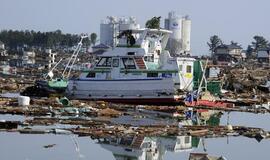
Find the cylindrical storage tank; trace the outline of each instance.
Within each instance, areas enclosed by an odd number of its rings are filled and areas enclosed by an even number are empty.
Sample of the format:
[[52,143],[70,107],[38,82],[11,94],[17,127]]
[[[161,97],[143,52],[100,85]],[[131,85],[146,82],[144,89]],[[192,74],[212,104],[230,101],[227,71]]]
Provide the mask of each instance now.
[[119,24],[119,27],[120,31],[129,30],[133,30],[141,28],[140,27],[140,25],[135,23],[132,23],[128,24]]
[[30,103],[30,97],[26,96],[19,96],[18,99],[18,105],[21,106],[28,106]]
[[164,22],[164,28],[168,30],[169,30],[169,19],[167,17]]
[[182,19],[177,17],[173,17],[175,18],[170,18],[169,21],[169,28],[172,32],[172,35],[171,33],[170,38],[178,40],[180,40],[182,35],[181,34],[181,29]]
[[100,43],[107,45],[112,46],[113,42],[114,28],[113,30],[114,25],[112,24],[106,24],[102,23],[104,24],[100,24]]
[[182,21],[182,50],[188,52],[190,52],[191,48],[190,45],[191,29],[191,20],[186,17],[186,19],[185,17]]

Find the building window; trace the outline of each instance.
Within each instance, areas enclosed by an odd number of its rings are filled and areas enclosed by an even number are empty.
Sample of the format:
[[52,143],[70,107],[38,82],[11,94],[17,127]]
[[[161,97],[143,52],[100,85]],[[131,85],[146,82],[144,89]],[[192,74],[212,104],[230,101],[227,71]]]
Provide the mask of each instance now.
[[191,73],[192,71],[192,67],[189,65],[186,66],[186,71],[187,73]]
[[95,78],[95,74],[96,76],[95,72],[89,72],[86,77],[89,78]]
[[147,77],[158,77],[158,73],[156,72],[149,72],[151,73],[147,73]]
[[133,58],[122,58],[123,63],[125,67],[125,69],[136,69],[136,66],[134,61]]
[[97,64],[97,67],[111,67],[112,59],[111,57],[104,57],[102,58],[101,58]]

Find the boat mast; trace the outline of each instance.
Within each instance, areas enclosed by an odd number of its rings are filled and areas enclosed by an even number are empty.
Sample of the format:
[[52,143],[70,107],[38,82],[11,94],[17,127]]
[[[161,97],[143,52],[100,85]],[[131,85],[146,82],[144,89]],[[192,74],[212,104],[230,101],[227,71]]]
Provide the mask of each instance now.
[[[82,46],[82,43],[85,38],[89,38],[88,37],[87,35],[81,35],[80,41],[79,42],[77,46],[69,60],[66,66],[65,67],[64,71],[62,73],[62,78],[64,79],[68,79],[68,78],[70,75],[70,73],[76,60],[77,60],[78,55]],[[65,78],[65,74],[67,73],[67,75]]]

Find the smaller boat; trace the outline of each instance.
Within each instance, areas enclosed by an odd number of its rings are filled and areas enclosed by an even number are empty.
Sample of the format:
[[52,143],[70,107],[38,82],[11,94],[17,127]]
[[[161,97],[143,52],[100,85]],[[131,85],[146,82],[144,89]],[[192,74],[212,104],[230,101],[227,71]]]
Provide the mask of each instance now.
[[64,95],[68,85],[68,80],[72,69],[75,62],[76,61],[81,48],[83,39],[87,38],[89,36],[83,35],[82,35],[80,40],[77,46],[65,67],[60,78],[59,77],[55,78],[53,72],[56,67],[60,64],[63,59],[63,58],[58,61],[55,65],[48,73],[43,80],[37,80],[33,86],[27,87],[22,93],[21,91],[21,95],[27,96],[44,97],[48,97],[54,95],[59,96],[57,95],[62,96]]
[[59,79],[45,80],[37,80],[33,86],[27,87],[22,93],[21,91],[21,95],[27,96],[42,97],[48,97],[51,95],[60,95],[64,94],[66,89],[67,85],[68,82],[65,80],[58,78]]

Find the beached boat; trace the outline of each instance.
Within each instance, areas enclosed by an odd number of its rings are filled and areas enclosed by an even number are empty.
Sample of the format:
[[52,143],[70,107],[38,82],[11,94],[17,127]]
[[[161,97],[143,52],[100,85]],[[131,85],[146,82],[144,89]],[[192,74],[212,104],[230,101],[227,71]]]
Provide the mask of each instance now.
[[92,100],[99,100],[129,103],[155,103],[159,104],[164,103],[178,102],[182,99],[182,95],[177,95],[177,91],[182,90],[192,90],[193,63],[195,59],[187,57],[171,57],[168,51],[164,50],[171,32],[167,30],[155,29],[140,29],[138,30],[128,30],[123,32],[118,36],[119,40],[117,47],[110,51],[108,51],[98,57],[97,63],[89,70],[83,71],[79,78],[71,79],[69,81],[67,89],[68,98]]

